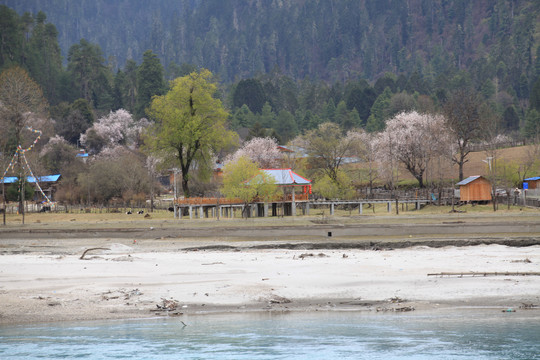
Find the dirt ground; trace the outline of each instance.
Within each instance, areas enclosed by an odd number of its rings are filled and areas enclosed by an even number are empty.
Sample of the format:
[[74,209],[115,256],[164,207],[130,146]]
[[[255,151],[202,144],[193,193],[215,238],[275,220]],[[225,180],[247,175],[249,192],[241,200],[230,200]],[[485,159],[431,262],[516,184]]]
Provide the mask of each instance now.
[[[85,319],[129,318],[236,311],[406,311],[466,306],[474,306],[492,309],[518,308],[526,304],[536,307],[540,304],[540,276],[534,275],[540,262],[540,213],[536,211],[516,211],[504,213],[418,214],[411,215],[310,217],[224,220],[200,219],[188,221],[164,218],[117,220],[113,218],[70,214],[69,220],[57,218],[52,214],[37,214],[28,217],[25,225],[12,222],[0,227],[0,324]],[[498,273],[502,276],[427,276],[443,272]]]

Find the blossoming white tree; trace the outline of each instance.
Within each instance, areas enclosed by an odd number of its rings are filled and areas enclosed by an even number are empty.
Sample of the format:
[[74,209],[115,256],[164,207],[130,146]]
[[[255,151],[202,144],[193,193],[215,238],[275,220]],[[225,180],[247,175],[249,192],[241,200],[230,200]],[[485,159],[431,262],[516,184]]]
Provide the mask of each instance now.
[[232,162],[236,162],[243,157],[247,158],[257,164],[259,168],[275,168],[280,166],[282,156],[279,150],[277,141],[273,138],[267,137],[263,138],[259,137],[255,137],[247,142],[239,149],[224,161],[227,163]]
[[90,128],[86,132],[80,136],[80,141],[83,146],[90,147],[94,152],[98,152],[102,149],[113,148],[118,145],[125,145],[132,149],[139,145],[140,135],[143,129],[147,128],[149,124],[147,119],[143,118],[137,121],[133,119],[132,115],[127,111],[122,108],[114,112],[111,111],[108,115],[101,118]]
[[399,162],[418,180],[420,187],[424,187],[424,177],[428,164],[433,157],[443,154],[447,154],[451,155],[450,138],[449,133],[445,126],[444,117],[440,115],[428,114],[420,114],[415,111],[412,112],[399,114],[387,122],[386,129],[376,138],[377,158],[382,165],[383,174],[385,178],[389,178],[388,174],[391,174],[392,180]]

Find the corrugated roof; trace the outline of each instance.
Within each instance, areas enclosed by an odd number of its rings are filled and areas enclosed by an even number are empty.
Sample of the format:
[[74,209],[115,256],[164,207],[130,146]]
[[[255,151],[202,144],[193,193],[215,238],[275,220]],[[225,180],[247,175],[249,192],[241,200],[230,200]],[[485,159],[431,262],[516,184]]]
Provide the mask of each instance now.
[[525,181],[531,181],[540,180],[540,177],[530,177],[532,178],[527,178],[523,180]]
[[476,176],[471,176],[457,183],[456,185],[464,185],[468,184],[477,179],[483,176],[478,175]]
[[290,169],[262,169],[264,172],[275,179],[275,184],[280,185],[291,185],[295,184],[300,185],[307,185],[311,183],[311,181],[302,177],[294,172]]
[[[56,182],[61,177],[60,173],[55,175],[39,176],[38,178],[38,182]],[[15,183],[17,181],[18,177],[4,177],[3,182],[7,184],[11,183]],[[26,181],[30,183],[34,183],[36,182],[35,178],[31,176],[26,176]]]
[[[276,185],[307,185],[311,184],[311,181],[294,172],[290,169],[260,169],[264,172],[269,176],[273,178]],[[251,180],[246,183],[249,184]]]

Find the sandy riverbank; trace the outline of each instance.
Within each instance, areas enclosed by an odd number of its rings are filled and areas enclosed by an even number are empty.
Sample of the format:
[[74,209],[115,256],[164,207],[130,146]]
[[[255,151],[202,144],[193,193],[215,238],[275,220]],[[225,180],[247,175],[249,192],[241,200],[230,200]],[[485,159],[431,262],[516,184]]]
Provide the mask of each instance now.
[[[193,241],[177,239],[92,238],[92,239],[0,240],[0,247],[5,250],[0,257],[0,324],[46,321],[145,317],[186,313],[263,310],[281,311],[350,310],[374,311],[413,307],[418,310],[462,306],[517,308],[523,303],[540,305],[540,276],[491,276],[435,277],[427,274],[446,272],[540,272],[540,246],[513,247],[490,245],[433,248],[421,246],[393,250],[337,249],[256,249],[243,247],[227,250],[185,250],[193,247]],[[229,246],[239,244],[231,239],[205,239],[205,243]],[[159,311],[157,305],[177,305],[171,312]],[[82,253],[91,246],[109,249],[91,251],[81,260]]]

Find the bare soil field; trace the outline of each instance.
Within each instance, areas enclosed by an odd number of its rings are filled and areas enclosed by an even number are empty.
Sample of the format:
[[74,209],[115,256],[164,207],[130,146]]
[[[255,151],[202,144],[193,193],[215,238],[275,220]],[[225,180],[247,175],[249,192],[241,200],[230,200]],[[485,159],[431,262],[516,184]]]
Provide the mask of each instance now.
[[491,212],[475,207],[464,213],[451,213],[426,209],[414,213],[395,215],[351,215],[278,218],[178,220],[166,213],[140,219],[121,214],[29,214],[23,226],[11,217],[6,226],[0,226],[0,324],[87,319],[131,318],[253,311],[404,311],[475,307],[497,310],[525,308],[533,312],[540,304],[540,211],[527,209]]

